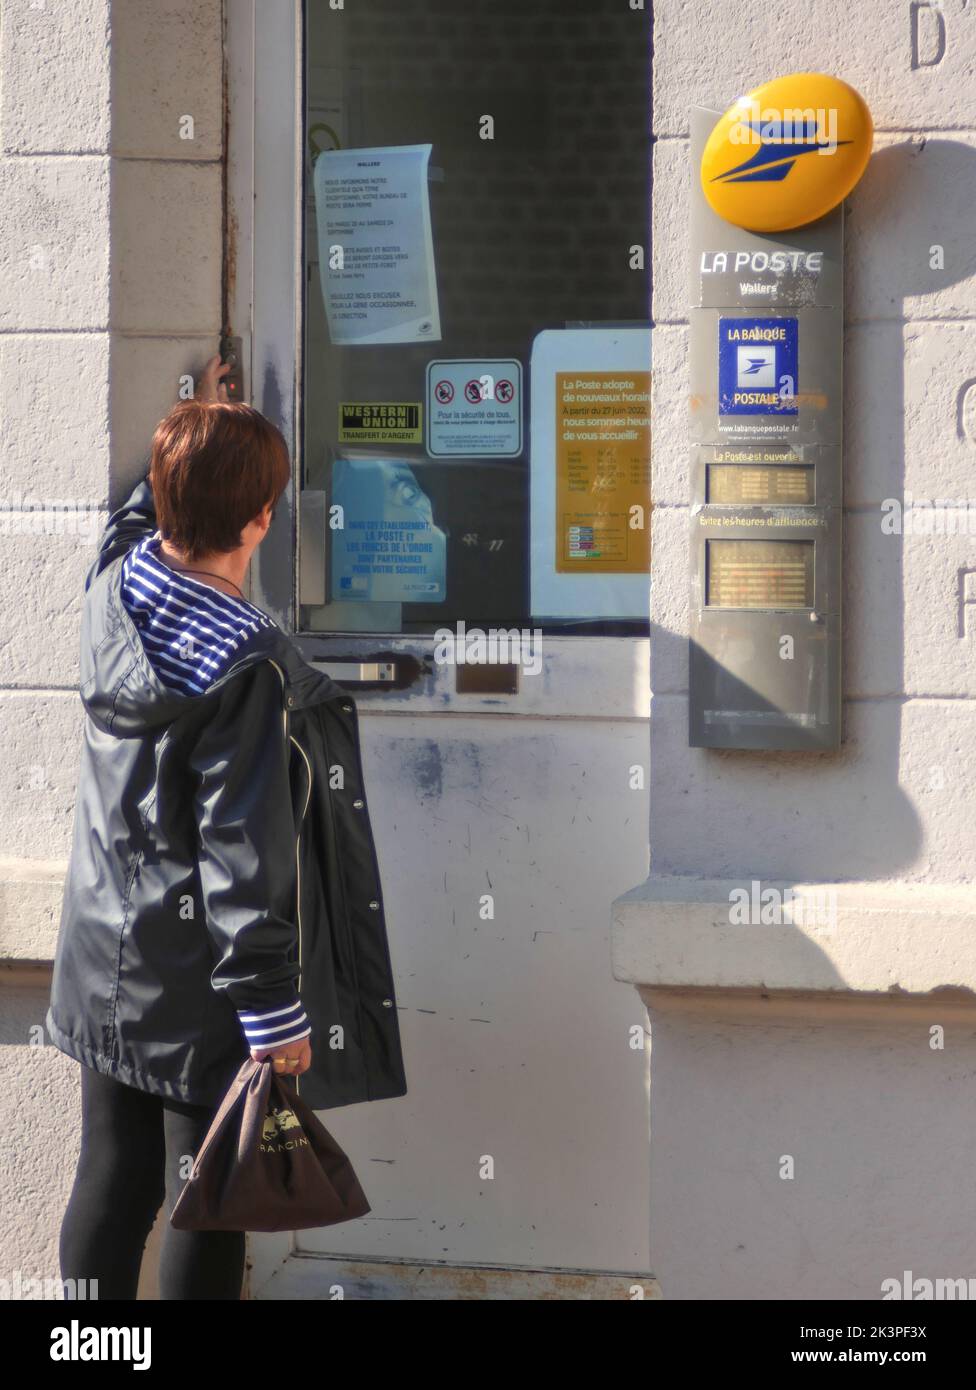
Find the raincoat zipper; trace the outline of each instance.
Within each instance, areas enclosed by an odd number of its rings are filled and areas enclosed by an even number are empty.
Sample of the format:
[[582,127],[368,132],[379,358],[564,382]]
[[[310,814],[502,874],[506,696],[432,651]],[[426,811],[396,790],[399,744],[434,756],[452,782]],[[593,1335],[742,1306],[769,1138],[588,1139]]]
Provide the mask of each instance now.
[[[303,953],[301,910],[301,884],[300,853],[301,833],[310,802],[312,787],[312,770],[310,761],[304,749],[289,731],[287,704],[283,703],[283,729],[286,741],[290,741],[301,755],[305,763],[308,777],[307,793],[295,845],[296,885],[296,920],[298,932],[299,958],[299,974],[297,987],[300,994],[301,988]],[[268,659],[281,678],[283,695],[286,688],[285,675],[275,661]],[[294,1079],[296,1090],[296,1094],[300,1094],[300,1076],[296,1075]]]

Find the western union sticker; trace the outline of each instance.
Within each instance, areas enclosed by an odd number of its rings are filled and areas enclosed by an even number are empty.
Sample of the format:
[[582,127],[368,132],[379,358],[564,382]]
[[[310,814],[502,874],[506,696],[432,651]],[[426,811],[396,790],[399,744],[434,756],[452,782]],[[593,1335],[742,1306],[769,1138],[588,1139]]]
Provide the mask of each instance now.
[[421,444],[423,440],[422,403],[404,402],[339,402],[339,443]]

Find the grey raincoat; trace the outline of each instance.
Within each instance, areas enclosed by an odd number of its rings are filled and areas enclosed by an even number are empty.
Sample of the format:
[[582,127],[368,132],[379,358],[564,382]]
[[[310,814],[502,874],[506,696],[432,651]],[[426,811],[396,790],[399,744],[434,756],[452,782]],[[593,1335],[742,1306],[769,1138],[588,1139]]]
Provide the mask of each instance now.
[[217,1105],[248,1051],[236,1010],[267,1009],[292,1001],[296,987],[311,1025],[312,1067],[298,1079],[299,1095],[317,1109],[404,1095],[406,1087],[378,864],[366,805],[355,702],[334,680],[310,666],[280,628],[265,629],[246,645],[239,660],[202,695],[181,695],[159,681],[120,595],[122,558],[137,541],[157,531],[151,490],[145,479],[112,516],[87,579],[82,628],[80,692],[86,714],[73,837],[46,1026],[55,1046],[81,1063],[143,1090],[199,1104]]

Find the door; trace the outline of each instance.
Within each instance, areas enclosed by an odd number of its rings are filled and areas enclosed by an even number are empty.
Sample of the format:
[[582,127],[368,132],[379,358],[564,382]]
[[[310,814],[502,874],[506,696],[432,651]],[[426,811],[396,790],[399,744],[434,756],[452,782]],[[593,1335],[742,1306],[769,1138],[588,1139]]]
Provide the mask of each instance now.
[[228,0],[229,89],[227,319],[243,343],[251,401],[282,427],[294,455],[294,479],[252,572],[252,593],[358,701],[369,802],[382,875],[409,1091],[403,1098],[323,1113],[353,1160],[373,1208],[368,1220],[294,1236],[292,1260],[267,1284],[258,1245],[257,1296],[316,1297],[339,1282],[369,1297],[621,1297],[647,1274],[647,1044],[637,995],[612,981],[608,948],[611,899],[647,874],[650,286],[650,13],[617,0],[488,0],[462,7],[433,1]]

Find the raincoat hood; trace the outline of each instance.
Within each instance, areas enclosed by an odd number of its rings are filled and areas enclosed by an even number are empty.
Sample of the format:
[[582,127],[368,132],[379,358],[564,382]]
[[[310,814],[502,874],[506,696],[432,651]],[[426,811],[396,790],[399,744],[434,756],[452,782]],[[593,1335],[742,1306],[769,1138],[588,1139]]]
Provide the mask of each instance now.
[[307,665],[278,627],[259,630],[248,643],[246,652],[201,695],[188,694],[168,687],[159,677],[147,655],[138,630],[123,601],[121,591],[123,560],[119,557],[90,582],[83,615],[80,666],[80,695],[86,711],[101,729],[118,737],[140,736],[173,722],[249,666],[268,660],[274,661],[283,673],[292,708],[301,709],[322,700],[342,696],[342,688],[327,675]]

